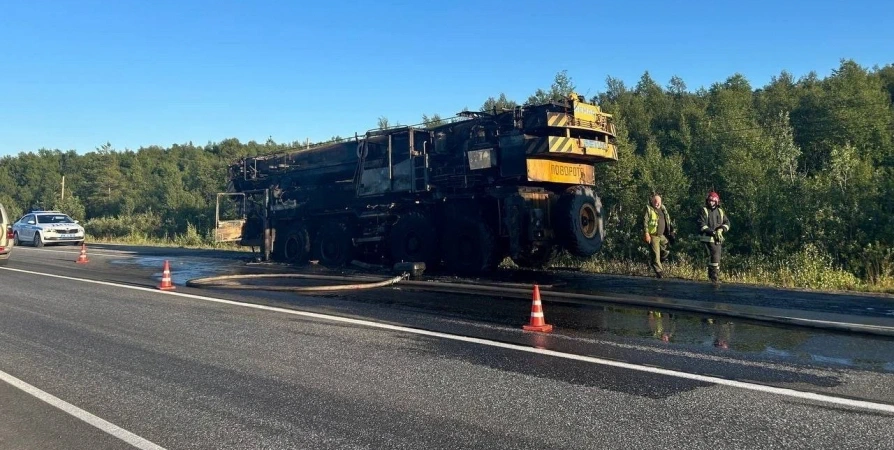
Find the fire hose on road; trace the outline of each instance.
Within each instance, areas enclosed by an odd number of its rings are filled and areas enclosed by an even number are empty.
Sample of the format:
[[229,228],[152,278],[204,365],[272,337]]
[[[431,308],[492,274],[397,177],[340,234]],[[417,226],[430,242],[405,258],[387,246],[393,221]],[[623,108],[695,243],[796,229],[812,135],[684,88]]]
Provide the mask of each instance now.
[[[307,274],[262,274],[228,275],[193,279],[186,281],[186,287],[217,287],[231,289],[300,292],[320,292],[371,289],[393,285],[409,277],[409,273],[404,273],[385,280],[370,282],[356,283],[357,277],[332,276]],[[348,284],[317,286],[281,286],[266,284],[243,284],[239,281],[243,280],[266,279],[275,279],[292,278],[337,281],[352,281]]]

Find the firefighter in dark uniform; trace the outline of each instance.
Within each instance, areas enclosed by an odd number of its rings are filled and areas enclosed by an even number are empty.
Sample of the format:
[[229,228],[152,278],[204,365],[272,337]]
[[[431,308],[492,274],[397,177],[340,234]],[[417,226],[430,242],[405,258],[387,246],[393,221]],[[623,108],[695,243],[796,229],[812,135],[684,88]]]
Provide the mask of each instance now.
[[722,243],[725,239],[724,234],[729,231],[730,227],[729,219],[723,210],[720,206],[720,198],[718,194],[712,191],[707,195],[705,207],[702,208],[698,220],[698,225],[700,232],[700,241],[704,243],[709,258],[708,267],[708,276],[711,281],[715,283],[719,282],[719,275]]

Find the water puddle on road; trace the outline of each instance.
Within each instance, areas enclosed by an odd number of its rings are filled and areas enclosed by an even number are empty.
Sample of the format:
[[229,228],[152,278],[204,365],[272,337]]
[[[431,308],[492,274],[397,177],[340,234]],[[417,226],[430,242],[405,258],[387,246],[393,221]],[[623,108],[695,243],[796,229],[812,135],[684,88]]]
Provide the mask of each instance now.
[[[856,334],[841,333],[801,327],[790,327],[659,310],[647,310],[607,305],[574,305],[550,304],[545,312],[547,320],[569,334],[607,334],[671,346],[705,348],[753,355],[770,359],[821,364],[826,366],[890,372],[894,372],[894,338]],[[169,261],[174,286],[183,286],[188,280],[205,277],[246,272],[246,263],[240,260],[224,261],[220,259],[193,257],[143,256],[112,261],[111,264],[128,265],[153,270],[152,278],[160,282],[165,259]],[[482,320],[510,320],[495,312],[494,306],[485,306],[478,296],[474,304],[462,303],[462,312]],[[454,303],[437,302],[426,306],[437,310]]]
[[571,319],[576,322],[575,329],[643,339],[666,345],[709,347],[721,351],[731,351],[776,359],[819,363],[825,365],[890,372],[894,372],[894,338],[857,334],[831,332],[800,327],[790,327],[769,325],[720,317],[707,317],[666,311],[629,309],[606,306],[595,306],[576,309],[566,317],[554,317],[564,322]]
[[244,262],[240,261],[225,262],[219,259],[190,257],[142,256],[138,257],[109,261],[113,265],[126,265],[157,270],[152,275],[153,279],[161,282],[165,260],[169,262],[172,283],[176,286],[183,286],[188,280],[230,273],[235,268],[244,266]]

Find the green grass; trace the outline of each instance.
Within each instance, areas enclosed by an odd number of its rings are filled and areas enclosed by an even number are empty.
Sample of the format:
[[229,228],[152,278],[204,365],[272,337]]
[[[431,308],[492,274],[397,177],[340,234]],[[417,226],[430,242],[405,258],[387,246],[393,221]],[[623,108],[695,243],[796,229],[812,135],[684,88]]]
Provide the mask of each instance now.
[[[880,272],[876,271],[870,279],[864,280],[847,271],[835,266],[830,258],[811,245],[796,254],[753,257],[737,255],[724,255],[721,261],[721,281],[725,282],[777,287],[809,289],[823,291],[844,291],[894,293],[894,273],[890,264]],[[552,267],[576,269],[586,272],[632,276],[655,277],[648,264],[648,256],[644,250],[640,259],[609,259],[599,256],[587,259],[578,258],[562,253],[552,260]],[[670,260],[663,264],[665,277],[708,282],[706,257],[699,253],[697,259],[688,253],[672,252]],[[508,257],[503,266],[515,266]]]
[[161,238],[150,236],[144,233],[133,232],[123,236],[95,236],[87,233],[86,239],[88,243],[97,243],[127,245],[200,249],[215,249],[250,252],[252,248],[241,246],[235,243],[227,242],[215,242],[213,238],[192,233],[188,232],[184,234]]

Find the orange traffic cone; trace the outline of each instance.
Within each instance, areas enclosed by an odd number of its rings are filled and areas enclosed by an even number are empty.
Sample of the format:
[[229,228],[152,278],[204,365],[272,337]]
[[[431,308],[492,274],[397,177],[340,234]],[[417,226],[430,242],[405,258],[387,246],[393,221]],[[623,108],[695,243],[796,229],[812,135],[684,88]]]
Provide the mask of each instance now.
[[163,290],[174,290],[175,288],[172,283],[169,263],[168,260],[165,260],[163,268],[163,272],[162,276],[161,283],[158,287],[158,289]]
[[527,331],[552,332],[553,326],[545,323],[545,322],[540,295],[539,286],[535,283],[533,293],[533,299],[531,315],[529,324],[523,326],[523,329]]
[[75,262],[79,264],[88,263],[89,261],[87,257],[86,249],[86,245],[82,243],[82,245],[78,259]]

